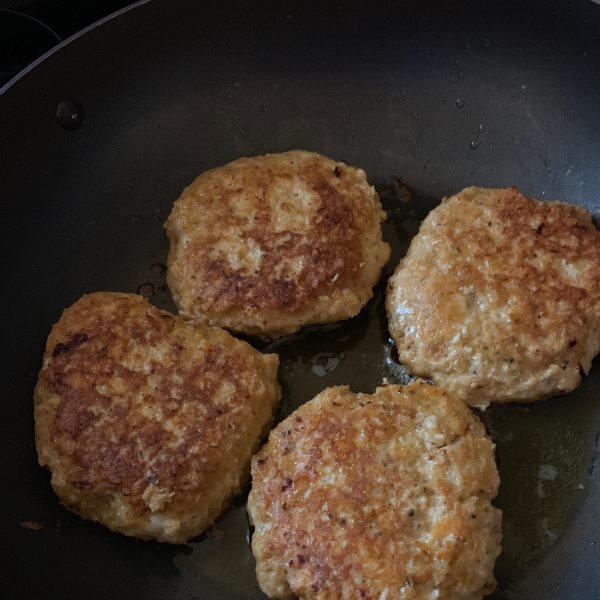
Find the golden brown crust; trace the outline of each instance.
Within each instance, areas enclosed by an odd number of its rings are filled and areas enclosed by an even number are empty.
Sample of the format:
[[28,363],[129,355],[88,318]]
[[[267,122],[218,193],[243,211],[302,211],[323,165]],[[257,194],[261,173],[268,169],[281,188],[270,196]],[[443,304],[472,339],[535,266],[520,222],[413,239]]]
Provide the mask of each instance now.
[[489,503],[497,493],[499,482],[492,445],[481,423],[464,404],[438,388],[419,383],[407,386],[384,385],[373,395],[351,393],[347,387],[329,388],[293,413],[270,433],[269,441],[252,460],[252,488],[248,502],[249,517],[255,528],[251,545],[257,561],[257,577],[264,592],[271,597],[317,599],[378,598],[476,600],[494,589],[493,565],[500,550],[502,514]]
[[368,184],[364,172],[313,153],[295,151],[287,153],[242,159],[200,175],[182,194],[165,225],[171,242],[168,264],[168,282],[181,312],[236,331],[272,337],[295,331],[305,324],[343,319],[356,315],[372,295],[372,289],[389,257],[389,246],[382,241],[380,225],[385,216],[376,193]]
[[485,407],[489,402],[530,401],[556,394],[567,393],[577,387],[600,348],[600,234],[593,225],[590,214],[583,208],[559,202],[540,202],[527,197],[514,188],[499,190],[470,188],[442,202],[425,220],[409,251],[390,280],[386,300],[391,333],[397,344],[402,361],[418,375],[432,379],[470,404]]
[[169,542],[184,542],[210,525],[231,496],[240,491],[242,479],[264,428],[269,424],[279,391],[276,379],[277,355],[263,355],[223,331],[188,322],[151,306],[143,297],[127,294],[98,293],[85,296],[65,312],[50,334],[35,394],[36,439],[40,463],[52,470],[52,483],[61,500],[70,508],[117,531],[148,539],[152,537]]

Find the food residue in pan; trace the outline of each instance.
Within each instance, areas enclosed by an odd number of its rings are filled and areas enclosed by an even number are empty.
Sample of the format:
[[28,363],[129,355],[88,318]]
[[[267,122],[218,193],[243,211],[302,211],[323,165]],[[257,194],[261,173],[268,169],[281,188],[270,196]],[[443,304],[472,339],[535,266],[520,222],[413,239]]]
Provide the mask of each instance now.
[[42,529],[43,529],[43,525],[36,521],[21,521],[20,526],[26,529],[28,529],[38,531]]

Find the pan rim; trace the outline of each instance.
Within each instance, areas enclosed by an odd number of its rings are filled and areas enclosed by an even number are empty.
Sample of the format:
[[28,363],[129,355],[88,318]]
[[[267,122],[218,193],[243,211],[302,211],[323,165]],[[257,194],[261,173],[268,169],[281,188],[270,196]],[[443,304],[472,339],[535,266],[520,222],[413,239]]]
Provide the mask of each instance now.
[[0,97],[19,80],[56,52],[60,50],[67,45],[81,36],[111,20],[129,11],[152,1],[153,0],[140,0],[122,8],[104,17],[63,40],[59,42],[54,46],[36,59],[2,86],[0,88]]

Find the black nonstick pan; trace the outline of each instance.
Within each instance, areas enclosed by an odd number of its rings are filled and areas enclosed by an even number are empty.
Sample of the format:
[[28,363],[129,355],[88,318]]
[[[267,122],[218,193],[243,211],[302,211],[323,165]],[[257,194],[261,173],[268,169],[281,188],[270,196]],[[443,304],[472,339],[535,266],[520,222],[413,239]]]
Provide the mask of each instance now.
[[[311,328],[295,336],[257,347],[280,352],[283,394],[277,420],[330,384],[349,384],[354,391],[373,391],[383,377],[404,382],[407,377],[389,340],[382,300],[385,282],[427,213],[443,197],[470,185],[489,187],[517,186],[527,195],[582,204],[600,218],[600,6],[589,0],[507,0],[503,2],[365,1],[344,2],[155,0],[135,6],[60,46],[2,90],[0,97],[0,191],[4,340],[0,365],[1,521],[0,598],[259,599],[242,495],[208,534],[183,546],[137,541],[83,520],[60,506],[49,485],[49,474],[38,466],[33,441],[32,396],[46,337],[63,310],[85,293],[101,290],[142,292],[161,308],[174,309],[163,275],[168,245],[162,225],[179,193],[202,171],[242,156],[300,148],[316,151],[364,169],[379,191],[389,216],[384,232],[395,251],[372,301],[359,317],[334,326]],[[600,472],[594,467],[600,423],[600,363],[595,361],[590,375],[574,394],[529,405],[489,409],[482,417],[495,441],[502,483],[497,503],[504,511],[504,551],[497,563],[495,599],[600,599]]]

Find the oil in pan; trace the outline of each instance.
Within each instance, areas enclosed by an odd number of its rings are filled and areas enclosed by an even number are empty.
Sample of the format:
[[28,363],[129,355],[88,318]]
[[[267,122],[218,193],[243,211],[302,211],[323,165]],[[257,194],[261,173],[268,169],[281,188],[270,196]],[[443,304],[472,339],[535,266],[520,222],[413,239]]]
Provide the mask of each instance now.
[[[503,551],[496,564],[497,589],[489,598],[510,597],[511,589],[528,574],[568,527],[586,495],[600,430],[600,410],[593,390],[600,388],[600,367],[596,360],[590,374],[573,394],[531,404],[492,406],[484,412],[476,411],[495,442],[501,480],[500,493],[494,502],[503,512]],[[282,387],[282,398],[275,415],[276,424],[328,386],[348,385],[352,391],[370,393],[386,378],[392,383],[406,383],[414,378],[399,361],[395,347],[389,336],[384,301],[387,279],[406,252],[423,219],[440,201],[412,191],[397,178],[391,178],[377,189],[389,218],[383,225],[384,239],[392,246],[392,256],[366,308],[356,318],[331,325],[306,327],[298,333],[271,341],[246,339],[261,351],[278,353],[280,357],[279,379]],[[255,563],[249,544],[250,534],[245,508],[246,497],[242,495],[234,499],[231,507],[206,534],[188,544],[173,560],[182,575],[181,587],[193,591],[201,581],[202,589],[211,590],[217,597],[264,598],[254,575]],[[176,312],[165,281],[167,245],[165,240],[165,246],[139,278],[138,292],[148,296],[158,307]]]

